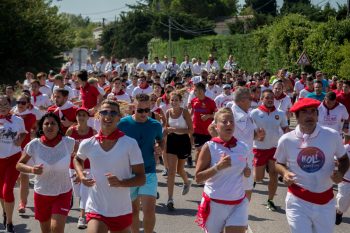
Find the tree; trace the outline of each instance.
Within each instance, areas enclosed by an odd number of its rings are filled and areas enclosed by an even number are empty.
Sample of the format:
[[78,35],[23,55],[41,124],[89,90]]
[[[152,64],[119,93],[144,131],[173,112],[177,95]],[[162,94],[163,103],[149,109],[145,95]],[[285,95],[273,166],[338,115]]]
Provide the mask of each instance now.
[[25,1],[9,0],[3,0],[0,6],[0,36],[0,66],[2,67],[1,80],[4,83],[14,83],[17,79],[24,78],[24,72],[29,71],[35,72],[42,71],[47,71],[53,68],[60,68],[62,60],[59,56],[61,52],[65,51],[72,45],[69,33],[69,24],[63,17],[59,15],[57,7],[51,7],[49,2],[42,0],[29,0]]
[[276,0],[246,0],[245,8],[250,6],[255,12],[262,14],[269,14],[273,16],[276,16],[277,12],[277,4]]

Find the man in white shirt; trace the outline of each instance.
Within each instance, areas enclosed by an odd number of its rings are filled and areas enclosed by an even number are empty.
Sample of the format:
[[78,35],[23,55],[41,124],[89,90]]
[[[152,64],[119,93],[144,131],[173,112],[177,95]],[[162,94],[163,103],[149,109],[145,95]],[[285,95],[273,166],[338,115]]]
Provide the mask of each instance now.
[[107,64],[105,68],[105,72],[111,72],[115,70],[117,70],[117,68],[119,65],[118,61],[117,60],[113,55],[110,59],[110,60]]
[[163,64],[165,68],[167,67],[169,63],[168,58],[165,54],[163,58],[164,59],[161,63]]
[[166,66],[162,63],[160,61],[158,57],[154,57],[154,63],[152,64],[151,69],[156,70],[157,73],[160,74],[158,73],[163,73],[165,70]]
[[99,73],[101,73],[105,72],[105,68],[107,64],[107,62],[104,56],[101,56],[95,66],[95,71]]
[[273,91],[275,99],[274,100],[274,104],[276,108],[277,109],[285,113],[288,120],[289,121],[290,116],[289,109],[290,109],[292,105],[291,98],[283,92],[283,83],[280,79],[273,84]]
[[348,134],[349,128],[349,124],[348,117],[349,119],[349,114],[345,106],[337,101],[336,98],[336,94],[333,92],[328,92],[326,95],[324,100],[318,108],[319,113],[318,116],[318,121],[321,126],[323,126],[331,128],[337,131],[341,136],[343,132]]
[[207,90],[212,92],[214,97],[215,100],[215,97],[222,93],[222,88],[219,86],[215,84],[215,75],[213,74],[209,74],[208,80],[206,88]]
[[147,83],[146,79],[147,78],[143,76],[139,78],[139,82],[140,84],[135,88],[134,89],[131,96],[133,99],[138,94],[146,94],[148,95],[152,93],[153,92],[153,88]]
[[223,87],[223,92],[214,99],[215,102],[218,109],[227,106],[225,105],[233,100],[233,96],[231,92],[231,88],[230,84],[224,84]]
[[261,86],[260,84],[261,90],[262,91],[263,91],[267,89],[268,89],[272,90],[273,88],[273,87],[270,83],[270,78],[271,76],[269,72],[264,72],[262,75],[263,80],[263,84]]
[[125,59],[121,59],[120,64],[117,68],[117,71],[120,76],[124,73],[130,74],[129,73],[129,67]]
[[74,94],[73,89],[68,86],[64,84],[63,80],[63,76],[59,74],[55,76],[54,80],[55,86],[53,87],[53,91],[54,91],[59,88],[62,88],[68,91],[69,92],[68,96],[68,100],[71,100],[75,98],[76,96]]
[[205,63],[203,63],[201,57],[198,57],[198,58],[197,62],[193,64],[193,75],[200,75],[203,69],[207,68],[206,67]]
[[187,55],[185,55],[184,60],[181,64],[180,66],[180,70],[184,72],[192,72],[193,66],[193,65],[189,60],[189,56]]
[[177,73],[180,69],[179,65],[176,62],[176,58],[174,55],[172,58],[172,62],[167,65],[167,69],[171,72],[170,73],[171,78],[172,76],[176,76]]
[[148,57],[146,56],[144,56],[143,59],[143,61],[139,62],[136,67],[136,70],[139,71],[147,71],[151,69],[151,66],[148,61]]
[[294,88],[294,94],[292,94],[296,97],[296,101],[299,97],[300,92],[301,92],[306,86],[307,73],[306,72],[301,72],[300,79],[300,80],[295,83]]
[[220,71],[220,68],[218,62],[215,60],[213,55],[211,53],[208,58],[208,61],[206,63],[206,70],[209,72],[213,72],[215,73]]
[[45,94],[50,98],[52,94],[52,92],[51,88],[47,85],[46,84],[46,75],[47,77],[46,73],[42,72],[41,72],[37,74],[37,79],[39,80],[40,84],[40,86],[39,91],[43,94]]
[[234,59],[233,55],[229,55],[228,62],[227,60],[224,66],[224,69],[227,71],[233,72],[232,71],[236,70],[237,64]]
[[317,108],[320,103],[317,99],[303,98],[294,104],[290,111],[295,113],[298,124],[294,130],[282,136],[279,141],[275,155],[276,163],[276,170],[283,178],[284,183],[288,186],[288,192],[286,198],[286,216],[290,227],[291,233],[325,233],[334,232],[335,215],[336,209],[333,191],[333,183],[340,183],[349,167],[349,159],[344,148],[340,135],[335,131],[317,124],[318,114]]

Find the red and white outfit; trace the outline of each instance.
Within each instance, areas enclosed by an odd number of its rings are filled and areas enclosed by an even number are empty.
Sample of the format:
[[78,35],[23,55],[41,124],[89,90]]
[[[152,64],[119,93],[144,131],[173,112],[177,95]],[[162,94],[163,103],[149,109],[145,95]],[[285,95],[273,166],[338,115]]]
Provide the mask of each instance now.
[[330,178],[335,168],[334,157],[341,158],[346,153],[339,133],[331,129],[317,125],[312,134],[303,134],[300,130],[299,126],[294,130],[285,134],[280,138],[275,155],[275,160],[279,163],[287,165],[289,171],[295,174],[295,183],[288,188],[288,193],[286,197],[286,213],[288,222],[292,233],[328,233],[333,232],[335,221],[335,203],[333,191],[333,182]]
[[[252,151],[253,147],[254,133],[255,129],[257,128],[253,120],[250,116],[249,111],[248,113],[243,110],[238,106],[235,104],[231,107],[234,117],[234,126],[235,124],[233,136],[238,140],[244,142],[247,146],[249,151],[248,154],[248,158],[247,162],[250,169],[252,169],[253,161],[254,156]],[[245,190],[252,190],[253,188],[253,182],[254,184],[253,176],[249,176],[251,177],[243,177],[243,181]]]
[[143,163],[142,155],[136,140],[124,135],[124,136],[121,135],[113,148],[108,151],[103,150],[96,136],[83,140],[80,144],[77,156],[83,160],[89,159],[90,163],[90,176],[95,180],[96,184],[88,189],[88,197],[85,209],[87,213],[87,220],[96,219],[104,222],[108,227],[112,231],[122,230],[131,225],[132,217],[132,208],[130,194],[130,189],[127,187],[110,187],[105,174],[110,173],[118,177],[118,179],[129,179],[133,176],[131,166]]
[[[338,184],[338,192],[336,197],[337,203],[336,205],[337,209],[343,213],[344,213],[349,209],[350,205],[350,170],[348,170],[345,174],[342,182]],[[345,147],[347,154],[350,160],[350,146],[348,143]]]
[[287,113],[292,106],[291,98],[283,93],[282,94],[280,97],[274,99],[274,104],[275,108],[285,113]]
[[224,107],[226,107],[226,103],[227,104],[232,101],[233,101],[233,96],[231,92],[229,95],[224,94],[226,93],[221,93],[220,95],[216,96],[216,98],[214,100],[218,109]]
[[263,128],[265,131],[265,136],[263,141],[254,140],[253,147],[254,159],[253,163],[255,167],[262,166],[267,164],[269,160],[273,160],[273,158],[279,138],[281,137],[283,133],[281,129],[287,127],[288,125],[285,113],[281,111],[274,108],[268,110],[263,104],[256,109],[252,110],[250,115],[254,122],[258,128]]
[[152,93],[153,92],[153,88],[147,84],[148,85],[142,86],[141,85],[136,87],[132,92],[132,96],[133,98],[138,94],[146,94],[148,95]]
[[300,91],[298,99],[305,98],[306,98],[307,95],[313,93],[313,90],[311,90],[306,86],[305,88]]
[[325,105],[324,101],[318,108],[318,123],[322,126],[328,127],[333,129],[342,134],[343,124],[345,120],[348,120],[349,116],[348,112],[344,105],[340,103],[336,102],[336,103],[333,108],[329,108]]
[[40,175],[35,175],[34,188],[34,196],[35,218],[41,222],[44,222],[50,219],[52,214],[58,214],[67,216],[70,209],[70,203],[72,196],[72,188],[69,170],[70,159],[74,148],[75,140],[69,137],[62,137],[58,144],[52,147],[46,145],[42,143],[41,139],[37,138],[28,143],[24,150],[31,159],[35,165],[43,164],[43,173]]
[[[80,198],[80,202],[79,207],[81,209],[85,209],[86,202],[88,194],[88,187],[79,183],[78,184],[74,183],[75,176],[72,176],[76,174],[74,167],[73,161],[74,157],[71,157],[70,168],[69,166],[70,177],[74,177],[72,179],[73,192],[75,196]],[[90,126],[88,134],[84,135],[79,135],[78,132],[76,125],[72,128],[72,132],[70,136],[71,138],[75,139],[75,143],[79,146],[82,140],[89,138],[93,136],[94,136],[94,132],[92,128]],[[88,159],[87,158],[84,162],[84,171],[89,172],[90,172],[90,163]]]
[[[232,226],[247,226],[248,222],[248,201],[246,197],[243,182],[243,171],[247,165],[248,149],[244,143],[237,141],[235,147],[224,146],[225,143],[219,138],[214,138],[210,141],[206,142],[210,151],[211,160],[210,167],[216,166],[223,154],[231,156],[231,166],[219,171],[205,182],[203,197],[199,206],[196,222],[209,233],[217,233],[222,232],[225,227]],[[222,142],[213,142],[218,140]]]
[[26,133],[25,127],[23,119],[17,116],[12,115],[8,115],[8,116],[0,118],[0,198],[9,203],[14,202],[14,196],[13,191],[16,181],[18,177],[19,173],[16,169],[16,165],[18,161],[21,156],[21,147],[14,144],[14,141],[18,135],[22,133]]
[[123,101],[129,103],[131,103],[131,99],[129,95],[122,90],[116,93],[113,89],[112,91],[107,97],[108,99],[112,99],[116,101]]
[[38,94],[34,94],[32,93],[31,99],[31,103],[34,107],[35,106],[39,108],[42,107],[47,108],[52,105],[52,103],[47,95],[43,94],[39,92]]
[[299,95],[302,90],[306,87],[306,85],[305,80],[304,82],[301,78],[301,80],[297,81],[294,86],[294,91],[297,95],[297,99],[299,99]]
[[[56,106],[52,106],[46,111],[51,112],[52,112],[56,115],[62,120],[67,120],[71,122],[76,122],[76,112],[78,108],[69,101],[68,101],[63,104],[63,105],[59,107],[55,105]],[[70,127],[64,127],[62,124],[62,129],[64,134],[68,129]]]
[[26,136],[21,145],[22,150],[30,141],[32,139],[30,138],[31,134],[31,130],[35,128],[36,122],[36,116],[27,109],[27,110],[24,111],[20,113],[21,112],[16,112],[15,115],[20,117],[23,119],[25,127],[25,129],[27,132]]

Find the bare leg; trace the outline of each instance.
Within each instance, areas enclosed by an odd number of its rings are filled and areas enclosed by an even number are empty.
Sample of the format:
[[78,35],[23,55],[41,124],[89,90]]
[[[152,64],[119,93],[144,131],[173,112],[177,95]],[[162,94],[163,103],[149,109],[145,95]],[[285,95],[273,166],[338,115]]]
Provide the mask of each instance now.
[[142,207],[144,219],[143,217],[143,223],[144,233],[153,233],[156,221],[155,210],[156,202],[156,198],[151,196],[141,196]]

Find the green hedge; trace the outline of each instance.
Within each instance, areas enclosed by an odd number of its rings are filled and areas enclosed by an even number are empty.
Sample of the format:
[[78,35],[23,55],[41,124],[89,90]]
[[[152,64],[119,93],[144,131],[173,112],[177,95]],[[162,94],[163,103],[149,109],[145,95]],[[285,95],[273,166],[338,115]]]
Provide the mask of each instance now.
[[[241,68],[251,72],[257,71],[265,69],[273,72],[283,67],[293,70],[300,69],[296,64],[298,58],[305,48],[311,60],[312,66],[304,68],[309,71],[322,70],[330,75],[337,74],[344,78],[350,78],[350,36],[350,19],[339,21],[332,19],[325,23],[318,23],[309,21],[306,17],[296,14],[292,14],[281,18],[277,18],[273,24],[244,35],[240,34],[230,35],[225,36],[223,35],[200,37],[190,40],[180,40],[172,43],[172,55],[176,56],[180,62],[184,55],[188,54],[192,57],[202,57],[203,61],[208,57],[209,53],[213,53],[222,67],[229,54],[233,54],[238,62]],[[168,55],[168,42],[157,39],[153,39],[148,43],[149,57]]]

